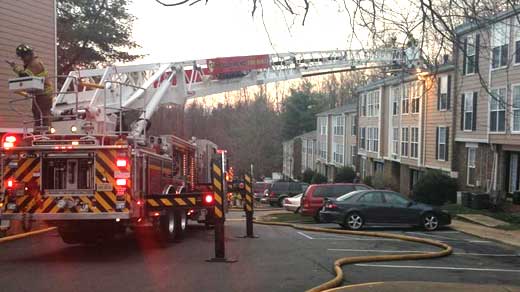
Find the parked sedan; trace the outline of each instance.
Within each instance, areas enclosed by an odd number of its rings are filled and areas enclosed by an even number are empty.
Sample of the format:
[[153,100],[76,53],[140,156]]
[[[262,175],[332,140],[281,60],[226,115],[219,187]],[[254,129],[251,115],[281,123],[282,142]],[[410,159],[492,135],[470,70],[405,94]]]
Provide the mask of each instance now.
[[363,190],[352,192],[337,198],[326,201],[320,213],[320,219],[324,222],[333,223],[337,223],[344,228],[355,230],[360,230],[363,226],[372,224],[383,225],[409,225],[420,226],[429,231],[433,231],[444,225],[448,225],[452,222],[449,214],[435,207],[426,204],[415,202],[400,194],[392,191],[380,190]]
[[300,194],[290,197],[284,199],[283,206],[286,210],[296,212],[294,213],[298,213],[300,209],[301,198],[303,195],[303,193],[300,193]]

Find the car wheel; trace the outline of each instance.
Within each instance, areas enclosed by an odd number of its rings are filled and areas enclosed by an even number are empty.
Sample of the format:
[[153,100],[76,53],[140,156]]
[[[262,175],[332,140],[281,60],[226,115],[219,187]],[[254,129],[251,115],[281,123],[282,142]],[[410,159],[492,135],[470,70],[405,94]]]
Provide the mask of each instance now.
[[352,230],[357,230],[361,229],[364,223],[363,217],[358,213],[357,212],[353,212],[346,215],[344,226]]
[[428,213],[424,215],[422,219],[422,226],[425,230],[430,231],[432,231],[437,230],[440,224],[439,225],[439,220],[437,216],[433,213]]
[[276,205],[272,202],[269,202],[269,204],[272,208],[273,207]]

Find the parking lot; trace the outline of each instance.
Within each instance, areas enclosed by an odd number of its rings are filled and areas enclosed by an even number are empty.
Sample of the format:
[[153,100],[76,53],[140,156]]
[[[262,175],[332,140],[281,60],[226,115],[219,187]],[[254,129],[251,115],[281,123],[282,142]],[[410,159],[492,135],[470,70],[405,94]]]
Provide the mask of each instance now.
[[[256,239],[237,238],[245,234],[245,224],[242,212],[230,212],[226,224],[226,256],[239,260],[234,264],[209,263],[205,261],[214,255],[214,242],[213,231],[192,225],[183,242],[165,245],[160,244],[145,235],[129,236],[111,243],[97,246],[65,245],[54,231],[0,245],[0,277],[4,291],[41,291],[45,290],[64,291],[169,291],[303,291],[333,278],[333,261],[340,257],[366,255],[407,253],[418,251],[435,251],[433,247],[390,239],[302,231],[287,227],[255,225]],[[447,243],[454,247],[454,254],[444,258],[430,260],[368,263],[344,266],[345,277],[344,285],[385,281],[417,281],[512,285],[520,286],[520,250],[449,229],[426,233],[418,229],[404,229],[372,228],[372,230],[436,239]],[[316,226],[338,227],[334,225],[319,224]],[[259,217],[266,212],[255,212]],[[126,284],[132,278],[131,288]]]

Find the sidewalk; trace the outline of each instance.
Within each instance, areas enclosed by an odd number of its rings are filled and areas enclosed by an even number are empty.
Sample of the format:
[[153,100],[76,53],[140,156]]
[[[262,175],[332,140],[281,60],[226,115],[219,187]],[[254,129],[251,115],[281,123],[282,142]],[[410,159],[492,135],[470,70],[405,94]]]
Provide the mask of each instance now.
[[518,247],[520,247],[520,231],[516,230],[504,230],[493,228],[483,226],[455,219],[453,219],[450,227],[457,230],[473,235],[483,238],[501,242],[507,244]]

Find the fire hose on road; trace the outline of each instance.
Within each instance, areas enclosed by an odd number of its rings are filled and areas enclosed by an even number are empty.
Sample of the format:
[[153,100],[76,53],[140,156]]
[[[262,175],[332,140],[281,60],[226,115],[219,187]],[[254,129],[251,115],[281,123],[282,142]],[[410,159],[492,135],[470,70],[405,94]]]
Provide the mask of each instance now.
[[305,292],[317,292],[326,291],[338,287],[343,282],[344,276],[342,266],[348,264],[371,262],[406,260],[412,260],[438,258],[450,255],[453,251],[452,247],[444,243],[434,240],[410,236],[379,232],[342,230],[318,227],[307,226],[300,224],[285,223],[277,222],[260,221],[255,220],[254,223],[264,225],[284,226],[306,231],[341,234],[348,235],[354,235],[376,237],[395,239],[425,244],[441,248],[442,250],[435,252],[412,253],[408,254],[390,255],[365,256],[345,257],[337,259],[334,263],[334,269],[336,276],[332,279],[326,282],[308,290]]

